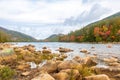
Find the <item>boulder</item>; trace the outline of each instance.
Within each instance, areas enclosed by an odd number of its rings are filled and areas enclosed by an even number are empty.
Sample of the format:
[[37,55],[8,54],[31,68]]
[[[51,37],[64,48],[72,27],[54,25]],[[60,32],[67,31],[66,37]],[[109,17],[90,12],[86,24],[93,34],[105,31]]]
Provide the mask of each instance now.
[[56,50],[60,52],[66,52],[64,53],[69,52],[74,51],[72,50],[67,48],[58,47],[60,48]]
[[118,74],[114,76],[115,80],[120,80],[120,74]]
[[51,53],[51,50],[49,49],[43,49],[42,52],[43,54],[47,54]]
[[82,66],[82,65],[75,61],[71,60],[68,60],[64,61],[58,65],[58,70],[69,69],[73,69],[77,67],[78,66]]
[[80,52],[85,53],[89,52],[88,51],[87,49],[81,49]]
[[26,64],[20,64],[22,65],[18,65],[17,68],[19,70],[24,71],[28,69],[30,69],[30,65]]
[[45,46],[41,49],[47,49],[47,47]]
[[75,80],[80,76],[78,75],[80,75],[78,70],[76,69],[65,69],[67,70],[62,70],[59,72],[64,72],[68,74],[69,76],[69,78],[71,78]]
[[28,71],[26,72],[24,72],[20,75],[25,76],[27,76],[31,73]]
[[30,47],[26,48],[31,52],[35,52],[36,51],[35,47],[28,46]]
[[82,59],[80,56],[76,56],[72,59],[80,63]]
[[65,72],[60,72],[55,74],[52,76],[56,79],[54,80],[69,80],[69,75]]
[[120,69],[120,63],[116,62],[112,63],[108,63],[109,66],[119,67]]
[[110,58],[104,58],[103,61],[109,63],[117,62],[119,60],[116,58],[112,57]]
[[96,75],[85,77],[84,80],[110,80],[110,79],[107,75],[103,74],[99,74],[101,75]]
[[50,61],[52,60],[48,61],[47,62],[47,63],[43,65],[40,69],[41,71],[49,73],[52,73],[57,71],[57,65],[61,63],[60,62]]
[[43,73],[38,76],[30,80],[55,80],[52,76],[46,73]]
[[90,57],[85,57],[87,58],[83,58],[81,62],[81,63],[86,65],[90,67],[92,66],[96,66],[97,64],[97,62]]
[[110,78],[114,78],[112,77],[118,74],[120,74],[120,68],[112,67],[105,68],[103,67],[94,67],[93,71],[94,70],[97,74],[105,74],[109,76]]

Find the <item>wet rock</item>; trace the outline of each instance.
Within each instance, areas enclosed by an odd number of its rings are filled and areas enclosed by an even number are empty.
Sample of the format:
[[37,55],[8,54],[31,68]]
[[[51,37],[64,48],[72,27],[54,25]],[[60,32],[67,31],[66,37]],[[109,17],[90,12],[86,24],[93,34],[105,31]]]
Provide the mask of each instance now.
[[47,47],[45,46],[41,49],[47,49]]
[[75,61],[71,60],[67,60],[65,61],[64,61],[58,65],[58,70],[69,69],[73,69],[77,66],[82,66],[82,65]]
[[81,49],[80,52],[85,53],[89,52],[88,51],[87,49]]
[[112,48],[112,44],[109,44],[105,47],[109,48]]
[[110,80],[110,79],[107,75],[103,74],[99,74],[101,75],[96,75],[85,77],[84,80]]
[[72,50],[67,48],[58,47],[60,48],[56,51],[62,52],[66,52],[64,53],[69,52],[74,51]]
[[56,79],[54,80],[69,80],[69,75],[65,72],[60,72],[53,75],[55,76],[52,76]]
[[95,49],[94,45],[93,47],[92,45],[91,49]]
[[30,80],[55,80],[52,76],[46,73],[43,73],[38,76]]

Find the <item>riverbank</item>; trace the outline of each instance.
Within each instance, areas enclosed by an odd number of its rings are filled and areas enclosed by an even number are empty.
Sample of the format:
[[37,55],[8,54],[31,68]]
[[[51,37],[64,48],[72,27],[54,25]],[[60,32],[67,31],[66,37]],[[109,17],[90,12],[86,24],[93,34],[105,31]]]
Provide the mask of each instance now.
[[[68,53],[66,52],[75,51],[67,48],[63,48],[61,47],[56,50],[61,51],[58,53],[53,53],[50,48],[46,47],[43,47],[42,50],[40,50],[36,49],[34,45],[32,45],[16,46],[9,44],[4,43],[6,44],[0,44],[0,51],[2,55],[0,55],[0,68],[1,70],[4,69],[4,72],[0,73],[0,75],[2,75],[2,73],[8,74],[5,77],[1,77],[1,79],[6,77],[7,79],[8,80],[11,78],[13,80],[84,80],[92,80],[90,79],[97,80],[119,80],[120,76],[119,77],[120,71],[120,60],[115,56],[114,56],[110,58],[104,58],[103,60],[99,60],[99,59],[96,54],[91,55],[84,57],[84,58],[79,55],[80,56],[75,56],[75,57],[69,60],[66,60],[67,56],[68,57],[70,56],[66,54]],[[108,66],[106,67],[97,67],[97,64],[99,64],[99,61],[105,62]],[[87,54],[89,53],[83,52],[83,54]],[[6,73],[7,70],[9,70],[9,73]],[[10,72],[12,75],[9,74]],[[93,46],[92,48],[94,48]]]

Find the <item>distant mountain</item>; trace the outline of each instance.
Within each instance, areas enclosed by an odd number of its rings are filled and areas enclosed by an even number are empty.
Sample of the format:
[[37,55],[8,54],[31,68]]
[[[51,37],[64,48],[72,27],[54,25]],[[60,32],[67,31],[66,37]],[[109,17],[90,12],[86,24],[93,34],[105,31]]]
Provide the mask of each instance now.
[[12,41],[16,41],[20,42],[25,41],[35,41],[37,40],[32,37],[22,33],[15,31],[6,29],[2,27],[0,27],[0,42]]
[[64,35],[62,34],[54,34],[52,35],[42,41],[49,42],[58,42],[59,41],[59,37]]
[[70,41],[77,42],[120,42],[120,12],[119,12],[115,14],[105,18],[96,22],[90,24],[84,27],[83,28],[70,33],[67,35],[66,35],[59,37],[59,41],[63,41],[72,42]]

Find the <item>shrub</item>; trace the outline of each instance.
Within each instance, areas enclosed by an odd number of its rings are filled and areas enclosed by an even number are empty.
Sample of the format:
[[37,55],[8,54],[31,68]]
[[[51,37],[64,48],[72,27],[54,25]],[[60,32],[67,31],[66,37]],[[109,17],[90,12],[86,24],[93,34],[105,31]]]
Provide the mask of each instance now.
[[82,76],[83,77],[92,75],[94,73],[91,69],[91,68],[85,65],[81,66],[77,66],[76,68]]
[[0,68],[0,80],[11,80],[15,74],[15,71],[10,68],[7,66]]

